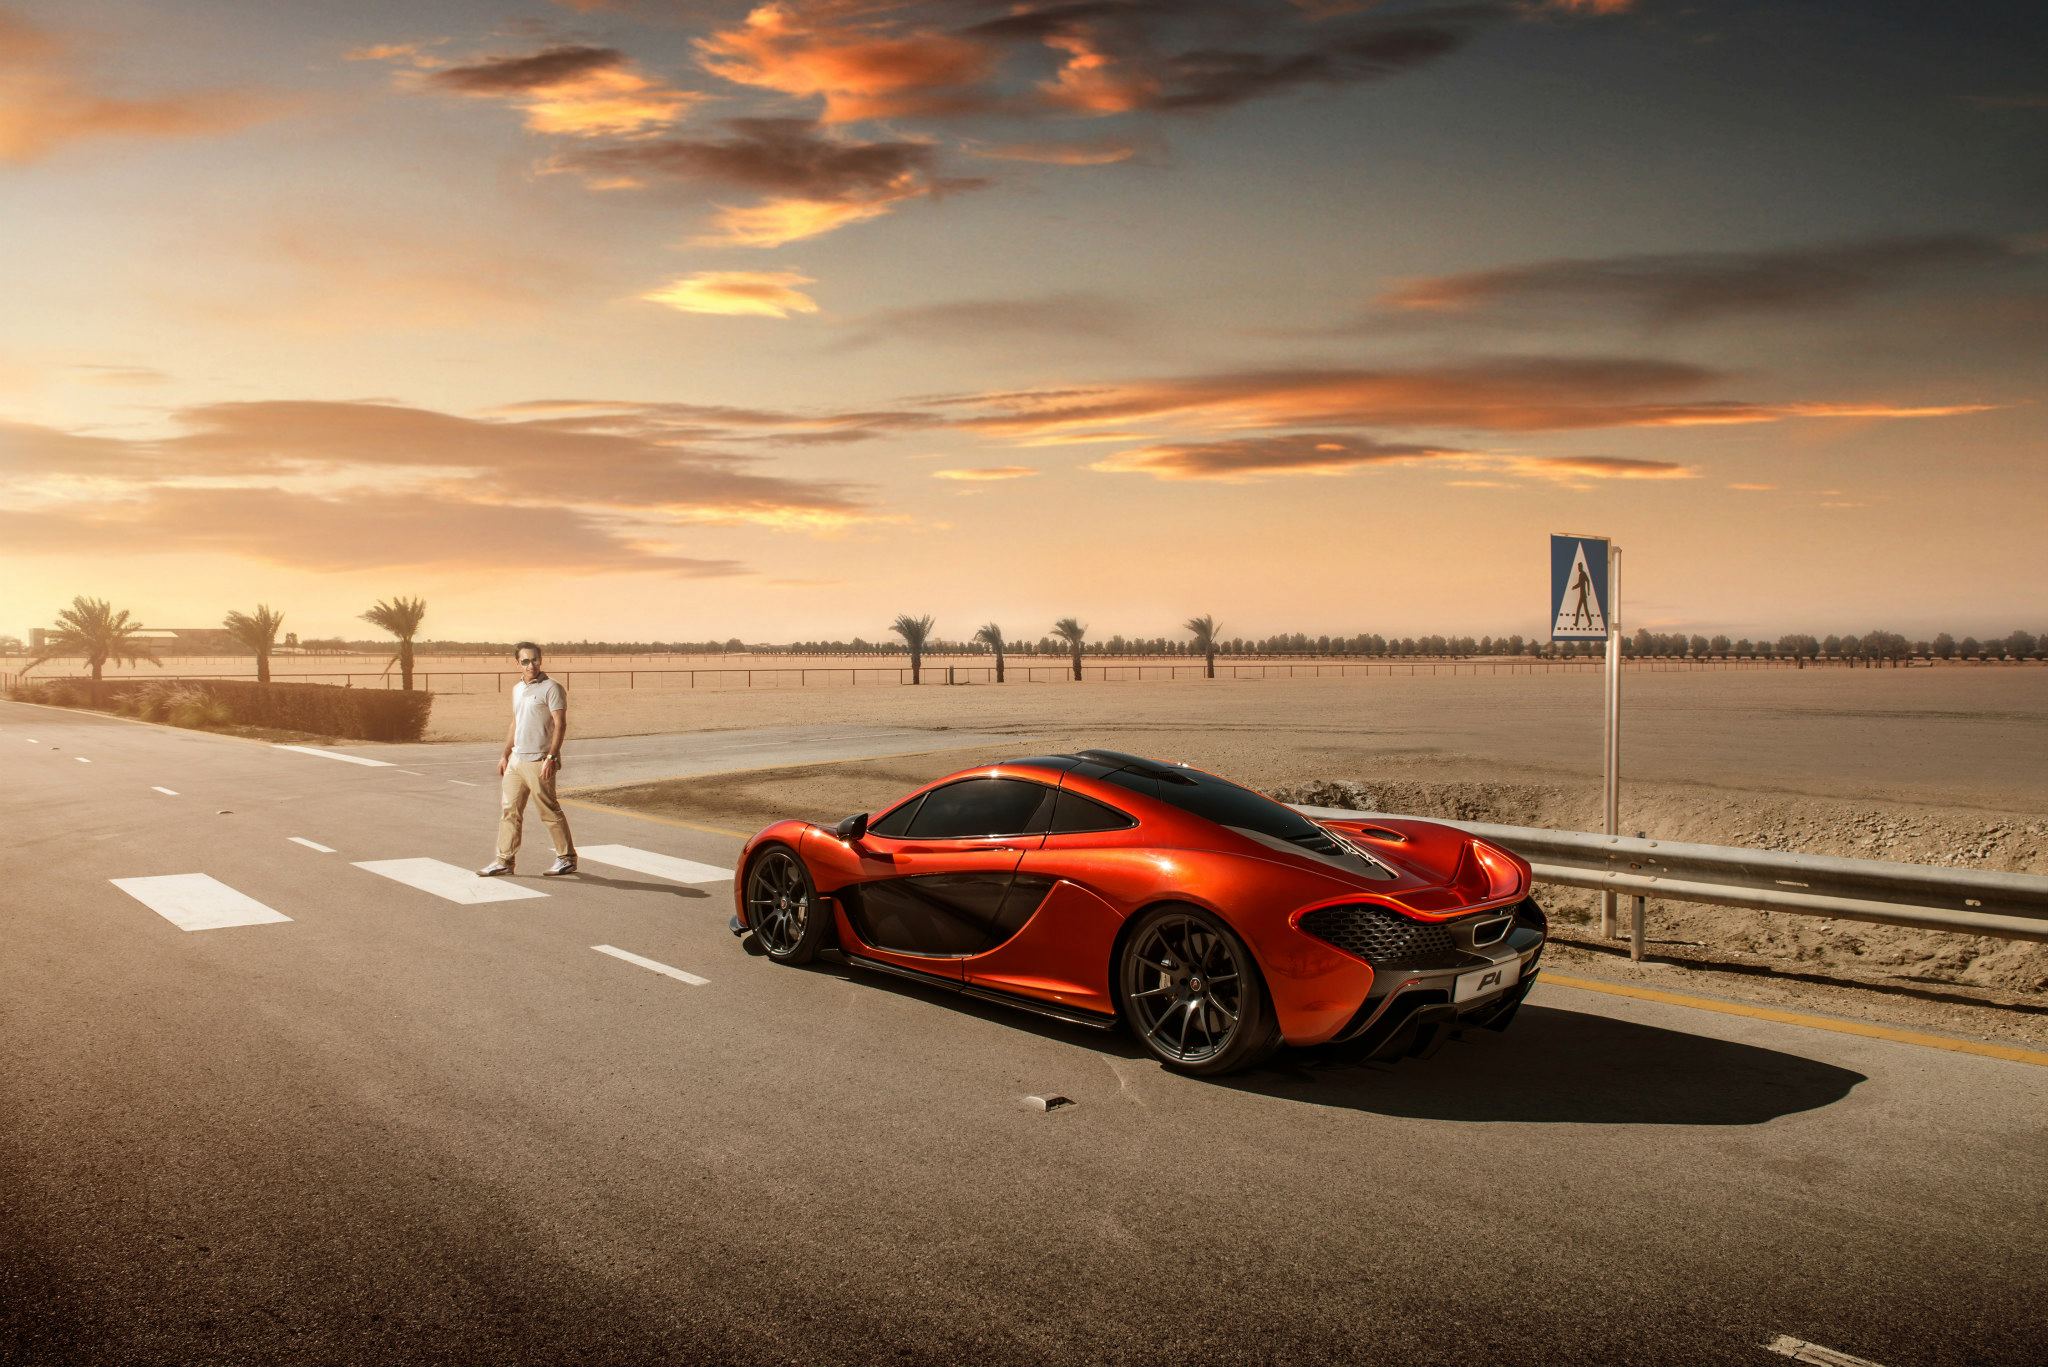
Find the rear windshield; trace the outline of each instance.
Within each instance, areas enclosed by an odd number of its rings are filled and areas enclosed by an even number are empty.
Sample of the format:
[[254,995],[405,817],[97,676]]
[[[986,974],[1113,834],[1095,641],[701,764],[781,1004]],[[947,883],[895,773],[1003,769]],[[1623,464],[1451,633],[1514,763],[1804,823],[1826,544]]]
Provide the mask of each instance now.
[[1173,774],[1190,782],[1162,780],[1126,769],[1103,774],[1101,779],[1225,826],[1240,828],[1299,844],[1320,843],[1327,840],[1326,834],[1306,817],[1271,799],[1218,778],[1190,770],[1174,769]]

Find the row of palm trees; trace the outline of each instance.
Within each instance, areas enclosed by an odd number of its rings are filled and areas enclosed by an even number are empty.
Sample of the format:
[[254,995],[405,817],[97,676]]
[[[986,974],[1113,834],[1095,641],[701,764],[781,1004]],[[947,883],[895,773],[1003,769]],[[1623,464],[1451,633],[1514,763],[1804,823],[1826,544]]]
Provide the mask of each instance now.
[[[107,601],[77,595],[69,608],[58,611],[56,622],[41,645],[32,650],[23,674],[52,658],[82,658],[90,669],[93,683],[101,683],[104,666],[111,661],[131,665],[146,662],[162,667],[150,641],[140,635],[143,628],[125,609],[115,611]],[[379,601],[360,618],[394,635],[399,645],[393,662],[400,666],[404,690],[413,689],[414,664],[413,641],[426,612],[424,599],[399,597]],[[223,620],[223,628],[238,644],[255,656],[258,683],[271,683],[271,661],[285,614],[260,604],[253,613],[230,611]]]
[[[930,641],[935,619],[929,613],[918,618],[903,614],[889,628],[904,640],[910,657],[913,684],[921,682],[922,657]],[[1205,658],[1205,677],[1214,679],[1217,638],[1217,625],[1212,614],[1186,620],[1182,628],[1193,634],[1193,647]],[[1066,643],[1070,651],[1073,677],[1077,681],[1082,680],[1082,665],[1087,626],[1071,616],[1057,620],[1052,628],[1053,635]],[[988,645],[992,650],[996,682],[1000,684],[1005,680],[1005,636],[1001,626],[991,621],[977,629],[971,640]]]

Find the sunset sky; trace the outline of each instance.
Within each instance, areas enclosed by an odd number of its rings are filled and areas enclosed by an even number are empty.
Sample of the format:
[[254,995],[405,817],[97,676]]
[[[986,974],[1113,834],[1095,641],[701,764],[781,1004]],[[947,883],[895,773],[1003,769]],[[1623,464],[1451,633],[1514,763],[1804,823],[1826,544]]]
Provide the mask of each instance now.
[[1609,533],[1625,548],[1624,626],[1772,636],[1788,630],[1992,633],[2048,627],[2048,15],[2042,5],[1569,0],[1429,4],[1340,0],[791,0],[749,3],[0,1],[0,632],[27,635],[78,593],[107,598],[154,626],[203,626],[264,601],[303,636],[374,634],[355,615],[379,597],[424,595],[427,639],[876,638],[898,612],[931,613],[953,639],[990,620],[1032,640],[1069,614],[1101,635],[1163,636],[1205,611],[1229,634],[1543,632],[1549,531]]

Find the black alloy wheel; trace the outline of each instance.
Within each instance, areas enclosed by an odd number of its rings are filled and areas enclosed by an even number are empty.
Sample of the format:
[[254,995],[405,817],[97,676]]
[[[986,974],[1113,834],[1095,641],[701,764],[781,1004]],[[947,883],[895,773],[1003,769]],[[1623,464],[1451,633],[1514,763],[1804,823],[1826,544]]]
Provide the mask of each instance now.
[[1199,1076],[1220,1076],[1257,1062],[1278,1043],[1277,1025],[1259,972],[1243,942],[1218,919],[1194,907],[1159,907],[1145,913],[1126,941],[1118,971],[1124,1015],[1142,1044],[1166,1065]]
[[757,854],[749,868],[746,887],[747,922],[768,957],[780,964],[799,965],[811,962],[822,943],[830,916],[819,903],[811,878],[794,851],[785,845],[773,844]]

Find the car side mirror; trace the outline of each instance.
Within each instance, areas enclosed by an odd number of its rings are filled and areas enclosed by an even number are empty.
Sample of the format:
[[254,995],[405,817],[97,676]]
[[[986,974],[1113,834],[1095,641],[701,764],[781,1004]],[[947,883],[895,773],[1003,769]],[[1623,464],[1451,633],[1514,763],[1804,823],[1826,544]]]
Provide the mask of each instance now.
[[864,836],[868,828],[868,813],[858,813],[841,820],[834,828],[834,834],[843,841],[857,842]]

